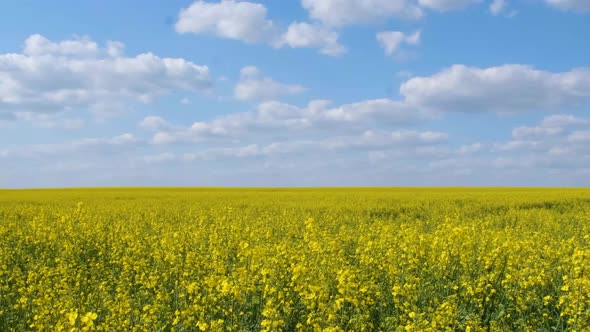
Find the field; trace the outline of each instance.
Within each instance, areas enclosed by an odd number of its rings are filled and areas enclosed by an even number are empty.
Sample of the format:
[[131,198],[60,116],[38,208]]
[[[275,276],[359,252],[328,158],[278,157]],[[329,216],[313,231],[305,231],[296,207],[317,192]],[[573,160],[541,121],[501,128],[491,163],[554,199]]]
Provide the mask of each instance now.
[[335,331],[590,331],[590,189],[412,189],[408,188],[322,189],[189,189],[119,189],[91,189],[0,191],[0,331],[40,330],[45,331]]

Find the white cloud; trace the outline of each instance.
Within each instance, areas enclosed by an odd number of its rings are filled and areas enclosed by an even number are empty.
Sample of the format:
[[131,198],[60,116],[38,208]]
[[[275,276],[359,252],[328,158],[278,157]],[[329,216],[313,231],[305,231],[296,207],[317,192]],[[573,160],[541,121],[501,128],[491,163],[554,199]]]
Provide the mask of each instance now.
[[530,151],[535,151],[544,150],[545,146],[542,141],[536,140],[513,140],[508,142],[502,143],[498,143],[494,144],[494,151],[502,152],[519,151],[527,150]]
[[414,19],[422,17],[422,10],[411,0],[365,0],[361,1],[357,0],[302,0],[302,6],[308,11],[311,18],[315,19],[329,26],[341,26],[357,24],[372,24],[378,21],[382,21],[393,17]]
[[98,115],[115,114],[123,109],[127,109],[133,103],[148,103],[162,95],[176,90],[195,92],[209,89],[211,85],[208,67],[197,65],[182,58],[162,58],[150,53],[145,53],[132,57],[121,57],[122,43],[110,42],[106,49],[99,48],[97,44],[86,38],[53,42],[39,35],[33,35],[26,40],[24,54],[0,54],[0,113],[16,114],[24,112],[44,114],[55,114],[89,110]]
[[[27,172],[37,174],[38,178],[27,178],[26,185],[37,186],[48,179],[69,179],[67,185],[97,185],[110,178],[113,185],[125,180],[127,185],[154,184],[154,179],[160,185],[182,184],[203,185],[203,181],[210,185],[245,185],[239,178],[248,178],[250,185],[269,185],[278,181],[283,185],[302,185],[297,180],[309,173],[317,176],[307,185],[326,185],[333,183],[352,185],[374,184],[389,185],[567,185],[587,185],[590,160],[590,120],[570,115],[553,115],[527,127],[562,128],[563,132],[559,134],[524,136],[493,145],[479,142],[454,147],[446,133],[403,129],[391,130],[373,128],[349,132],[340,130],[329,122],[330,130],[322,133],[290,132],[286,135],[276,135],[286,130],[275,131],[273,135],[266,137],[259,135],[267,130],[255,124],[247,129],[239,139],[203,144],[185,144],[155,147],[130,134],[106,138],[83,139],[65,143],[24,146],[0,151],[1,165],[13,176]],[[267,120],[290,118],[290,112],[304,110],[295,106],[266,103],[266,109],[259,114]],[[327,102],[317,101],[309,109],[328,111],[337,108],[328,106]],[[238,175],[229,159],[240,158],[240,171]],[[27,159],[25,170],[14,168],[22,158]],[[151,118],[157,129],[162,119]],[[99,180],[89,174],[100,174]],[[89,182],[78,182],[85,179],[94,179]],[[49,182],[56,186],[64,182]],[[325,182],[327,176],[334,182]],[[5,183],[18,185],[15,181]],[[274,179],[264,182],[270,176]]]
[[555,185],[564,186],[566,181],[574,185],[581,185],[587,179],[577,174],[586,173],[590,164],[590,149],[587,144],[590,140],[590,119],[575,117],[571,115],[555,115],[546,117],[536,125],[518,127],[513,129],[512,139],[506,142],[494,143],[490,151],[480,151],[476,157],[458,153],[457,156],[430,162],[430,168],[435,169],[444,169],[450,172],[454,172],[458,170],[470,170],[470,174],[478,173],[493,181],[501,181],[509,186],[529,178],[525,182],[534,185]]
[[256,144],[251,144],[244,146],[221,148],[215,148],[196,153],[191,153],[185,156],[185,159],[192,160],[207,160],[226,157],[239,158],[264,157],[291,154],[315,154],[319,152],[345,152],[353,150],[398,149],[414,149],[421,146],[435,145],[446,142],[449,139],[447,133],[426,131],[422,132],[409,130],[389,131],[380,131],[368,130],[359,135],[338,136],[316,140],[299,140],[275,142],[266,145]]
[[396,73],[396,77],[400,79],[407,79],[412,77],[413,75],[411,71],[407,70],[401,70]]
[[43,158],[55,156],[71,156],[75,154],[82,156],[88,157],[88,153],[111,153],[117,151],[136,147],[142,140],[129,133],[120,135],[109,138],[85,138],[64,143],[48,144],[39,144],[16,147],[0,150],[0,156],[8,159],[15,158]]
[[563,128],[547,127],[540,126],[536,127],[528,127],[524,126],[518,127],[513,129],[512,134],[513,139],[530,139],[539,137],[543,137],[559,135],[563,132]]
[[361,24],[372,24],[392,18],[415,19],[422,17],[424,9],[440,11],[442,12],[461,9],[471,5],[481,3],[483,0],[302,0],[302,5],[309,13],[310,17],[323,23],[329,26],[339,27],[348,25]]
[[420,43],[421,35],[421,31],[419,30],[410,35],[405,35],[404,41],[408,44],[411,45],[417,45]]
[[146,116],[139,124],[139,126],[144,129],[153,131],[166,130],[172,128],[172,125],[162,118],[157,116]]
[[85,126],[85,120],[78,118],[70,118],[66,117],[62,114],[50,114],[30,112],[25,111],[16,113],[14,120],[16,120],[30,123],[33,126],[39,128],[56,129],[54,128],[69,129],[79,129]]
[[409,107],[401,102],[388,99],[373,99],[331,108],[328,101],[319,100],[313,101],[303,108],[288,104],[274,101],[263,102],[253,111],[222,116],[206,122],[195,122],[188,128],[160,129],[155,135],[153,140],[157,143],[171,143],[179,141],[190,141],[197,142],[209,139],[238,137],[246,134],[263,133],[273,133],[288,131],[328,131],[333,135],[339,132],[362,131],[371,125],[388,126],[394,126],[405,125],[423,121],[432,117],[431,114]]
[[499,157],[492,160],[491,164],[494,168],[503,169],[516,169],[529,168],[534,167],[532,161],[522,158],[503,157]]
[[389,31],[385,32],[380,32],[377,34],[377,38],[382,48],[384,48],[387,55],[393,54],[398,48],[404,40],[404,33],[397,31]]
[[567,138],[568,142],[581,143],[586,143],[590,142],[590,131],[574,131],[574,132],[570,134]]
[[340,55],[346,52],[346,48],[339,43],[338,38],[339,38],[338,33],[318,24],[311,24],[303,22],[292,22],[289,26],[286,32],[282,36],[280,42],[277,44],[280,46],[287,45],[293,48],[298,48],[315,47],[319,48],[321,53],[326,55],[335,56]]
[[277,48],[288,46],[292,48],[319,48],[322,54],[333,56],[342,55],[347,49],[338,42],[338,33],[320,24],[300,22],[292,22],[283,33],[267,16],[267,8],[262,4],[245,1],[223,0],[215,3],[202,1],[196,1],[187,8],[180,11],[179,18],[176,24],[176,32],[181,33],[208,34],[224,38],[238,40],[248,43],[262,43]]
[[[476,173],[492,181],[501,181],[509,186],[529,178],[526,182],[533,185],[547,184],[564,186],[566,180],[575,185],[580,185],[585,179],[576,175],[580,172],[586,172],[590,163],[590,149],[587,144],[590,140],[590,120],[586,118],[580,118],[570,115],[552,115],[533,125],[513,128],[512,139],[508,141],[491,144],[491,149],[487,151],[482,149],[485,145],[477,143],[461,147],[456,150],[456,155],[434,160],[429,163],[431,170],[444,169],[449,172],[469,173],[472,182]],[[477,149],[477,155],[472,154]]]
[[384,151],[369,151],[367,156],[370,162],[373,164],[377,163],[387,158],[387,153]]
[[537,139],[545,140],[559,136],[561,136],[569,130],[577,128],[582,128],[590,125],[590,121],[587,119],[579,118],[572,115],[564,115],[562,114],[558,115],[546,116],[537,126],[521,126],[513,129],[512,134],[513,139],[518,140],[532,140]]
[[541,123],[542,126],[547,127],[556,127],[577,126],[590,125],[590,120],[576,117],[572,115],[559,114],[557,115],[553,115],[545,117]]
[[110,56],[115,58],[123,56],[124,52],[125,45],[121,42],[117,41],[107,41],[107,54]]
[[503,14],[503,16],[508,17],[506,18],[511,18],[517,15],[518,11],[513,9],[509,11],[509,5],[507,1],[508,0],[494,0],[490,3],[489,7],[490,13],[495,16],[497,16]]
[[545,0],[546,3],[559,9],[564,10],[569,10],[581,12],[586,12],[590,11],[590,1],[586,0]]
[[249,66],[241,69],[239,81],[235,88],[234,93],[235,97],[240,100],[270,100],[281,96],[298,94],[305,91],[305,87],[298,85],[285,84],[275,81],[271,78],[263,76],[257,67]]
[[384,50],[386,55],[392,55],[398,51],[402,43],[410,45],[415,45],[419,44],[421,35],[421,31],[417,31],[412,34],[405,34],[399,31],[385,31],[379,32],[376,36],[379,43]]
[[418,0],[418,3],[423,7],[440,11],[447,11],[460,9],[468,6],[474,4],[481,2],[481,0]]
[[504,143],[497,143],[494,145],[495,151],[504,152],[517,152],[521,158],[530,158],[535,157],[537,163],[540,159],[544,163],[555,164],[559,160],[552,160],[558,157],[569,156],[573,160],[563,160],[564,163],[576,163],[576,156],[582,158],[586,156],[590,157],[590,149],[588,149],[587,144],[590,139],[590,120],[585,118],[580,118],[569,115],[555,115],[545,117],[541,122],[533,126],[522,126],[514,128],[512,132],[512,140]]
[[173,153],[167,152],[162,153],[153,155],[147,155],[142,158],[145,163],[149,164],[153,164],[169,162],[177,160],[177,156]]
[[96,56],[99,52],[98,45],[87,37],[83,37],[72,40],[68,40],[55,43],[49,40],[43,36],[35,33],[26,39],[23,54],[31,56],[53,55],[60,56]]
[[494,15],[498,15],[503,12],[507,5],[505,0],[493,0],[489,7],[490,12]]
[[451,157],[449,158],[440,159],[429,162],[428,167],[433,170],[437,171],[441,169],[450,170],[456,170],[467,169],[471,168],[479,162],[475,159],[471,158],[461,158]]
[[476,153],[481,151],[483,147],[484,146],[480,143],[478,142],[470,144],[460,146],[457,150],[457,154],[462,155],[468,155]]
[[397,124],[403,123],[407,124],[426,119],[432,116],[427,113],[411,107],[401,102],[389,99],[372,99],[350,104],[346,104],[339,107],[330,109],[325,112],[322,117],[329,121],[349,123],[361,123],[365,121],[377,121],[382,123]]
[[526,65],[505,65],[497,67],[483,68],[470,67],[462,65],[455,65],[432,76],[412,78],[401,85],[400,94],[405,97],[405,101],[411,105],[432,110],[458,112],[485,112],[514,113],[530,111],[560,111],[567,109],[577,108],[587,104],[590,97],[590,68],[577,68],[568,72],[556,73],[538,70]]
[[388,147],[397,145],[408,146],[413,146],[425,144],[435,144],[445,142],[449,139],[447,133],[429,131],[421,132],[410,130],[402,130],[389,132],[387,131],[382,131],[368,130],[363,133],[361,137],[354,137],[351,139],[345,139],[339,138],[335,139],[328,144],[332,147],[345,148],[382,149]]
[[190,137],[189,133],[185,130],[186,131],[178,131],[174,132],[168,131],[157,132],[152,139],[153,143],[158,144],[167,144],[189,139]]
[[193,3],[187,8],[180,11],[178,20],[176,24],[176,32],[181,33],[210,34],[224,38],[240,40],[246,42],[252,43],[257,42],[266,42],[276,38],[276,30],[272,21],[267,18],[267,10],[265,6],[261,4],[245,1],[223,0],[221,2],[213,3],[202,1],[197,1]]

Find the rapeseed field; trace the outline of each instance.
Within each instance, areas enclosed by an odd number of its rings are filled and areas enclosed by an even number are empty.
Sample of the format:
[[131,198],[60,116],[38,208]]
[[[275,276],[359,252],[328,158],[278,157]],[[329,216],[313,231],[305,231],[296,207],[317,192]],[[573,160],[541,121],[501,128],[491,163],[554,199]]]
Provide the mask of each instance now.
[[415,189],[411,188],[265,189],[114,188],[96,189],[0,191],[0,331],[530,331],[590,331],[590,189]]

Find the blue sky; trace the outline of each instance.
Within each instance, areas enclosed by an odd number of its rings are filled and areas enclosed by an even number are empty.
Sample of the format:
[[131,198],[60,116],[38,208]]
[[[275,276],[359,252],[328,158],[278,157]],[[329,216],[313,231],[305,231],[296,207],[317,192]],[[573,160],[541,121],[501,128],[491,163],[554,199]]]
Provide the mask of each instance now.
[[0,187],[139,186],[376,186],[589,186],[590,182],[590,0],[326,0],[224,1],[196,1],[6,2],[0,8]]

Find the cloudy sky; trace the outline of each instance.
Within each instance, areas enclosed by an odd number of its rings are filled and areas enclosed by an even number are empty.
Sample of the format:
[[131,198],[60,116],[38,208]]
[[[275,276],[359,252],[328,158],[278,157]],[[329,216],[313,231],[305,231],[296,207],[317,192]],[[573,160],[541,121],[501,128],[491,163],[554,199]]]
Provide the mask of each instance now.
[[128,186],[132,185],[251,186],[477,186],[590,186],[590,0],[380,0],[176,1],[13,1],[0,3],[0,187]]

